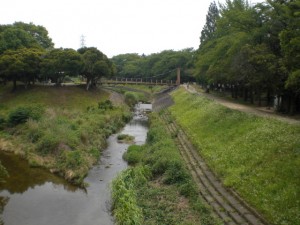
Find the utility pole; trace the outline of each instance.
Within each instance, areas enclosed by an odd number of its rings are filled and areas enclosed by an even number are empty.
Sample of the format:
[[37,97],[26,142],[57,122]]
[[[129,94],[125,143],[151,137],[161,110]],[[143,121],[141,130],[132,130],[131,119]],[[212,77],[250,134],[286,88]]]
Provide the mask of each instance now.
[[85,47],[85,36],[83,35],[81,35],[80,40],[80,47],[83,48]]
[[176,85],[180,85],[180,81],[181,83],[180,78],[180,68],[177,68],[177,76]]

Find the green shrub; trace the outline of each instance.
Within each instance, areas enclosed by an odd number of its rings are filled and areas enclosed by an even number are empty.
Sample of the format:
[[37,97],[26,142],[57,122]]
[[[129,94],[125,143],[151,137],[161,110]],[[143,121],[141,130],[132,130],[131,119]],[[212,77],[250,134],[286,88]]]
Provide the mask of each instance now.
[[98,103],[98,109],[106,110],[110,110],[113,109],[113,105],[111,101],[110,100],[106,100],[103,102]]
[[9,124],[14,125],[12,126],[17,125],[23,123],[25,123],[30,117],[30,113],[31,113],[29,108],[28,108],[21,107],[17,108],[11,112],[10,112],[8,116],[8,120]]
[[179,161],[173,160],[175,161],[170,162],[168,167],[166,171],[166,174],[164,182],[167,184],[183,184],[187,182],[190,177],[189,176],[186,169],[185,170],[183,162],[178,160]]
[[131,224],[139,225],[143,224],[143,216],[142,209],[138,205],[137,197],[136,192],[137,187],[141,187],[141,186],[145,185],[148,179],[149,173],[148,169],[145,167],[139,167],[126,170],[122,172],[113,182],[112,190],[113,208],[113,213],[116,219],[117,223],[122,225]]
[[54,134],[50,135],[49,134],[47,135],[43,135],[45,136],[41,137],[38,143],[36,148],[37,152],[41,154],[41,155],[45,155],[55,153],[60,142],[60,140],[58,136]]
[[11,111],[8,116],[8,123],[13,126],[24,123],[30,118],[36,120],[38,120],[41,116],[43,112],[43,108],[41,106],[29,107],[20,106]]
[[124,96],[125,96],[125,101],[128,106],[132,107],[136,104],[138,103],[139,99],[138,95],[136,94],[138,93],[132,92],[126,92]]
[[73,151],[63,151],[60,156],[60,164],[61,164],[63,168],[72,169],[78,169],[80,168],[83,163],[84,165],[84,159],[81,151],[77,150]]
[[0,115],[0,129],[3,129],[5,127],[6,123],[6,121],[4,117]]
[[141,161],[143,155],[143,151],[142,148],[144,147],[137,145],[130,145],[128,149],[123,156],[124,160],[125,160],[130,164],[132,165],[137,163]]

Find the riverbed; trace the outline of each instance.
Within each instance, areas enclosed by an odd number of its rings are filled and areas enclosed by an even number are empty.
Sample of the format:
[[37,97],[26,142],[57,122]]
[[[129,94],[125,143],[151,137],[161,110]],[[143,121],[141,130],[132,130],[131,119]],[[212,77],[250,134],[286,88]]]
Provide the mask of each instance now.
[[[113,218],[110,211],[111,204],[110,191],[110,186],[111,182],[116,175],[127,167],[127,163],[123,160],[122,156],[130,144],[117,142],[117,133],[108,138],[108,147],[104,150],[98,163],[90,171],[84,182],[90,184],[84,189],[80,188],[70,184],[61,178],[54,175],[40,168],[30,168],[26,161],[17,156],[0,152],[0,159],[9,172],[10,177],[5,184],[0,185],[0,211],[3,210],[2,216],[3,224],[8,225],[85,225],[107,225],[114,224]],[[120,133],[134,136],[135,140],[135,144],[141,145],[145,143],[148,127],[148,120],[144,113],[137,112],[131,121],[123,129]],[[140,105],[141,109],[146,106]]]

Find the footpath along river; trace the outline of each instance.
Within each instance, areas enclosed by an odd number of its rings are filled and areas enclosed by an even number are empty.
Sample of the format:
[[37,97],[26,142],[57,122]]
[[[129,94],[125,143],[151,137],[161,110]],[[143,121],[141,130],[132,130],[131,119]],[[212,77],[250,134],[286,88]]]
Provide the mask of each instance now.
[[[123,143],[118,143],[117,138],[118,134],[114,134],[107,139],[108,146],[102,153],[99,163],[92,168],[85,180],[89,185],[86,189],[82,189],[68,183],[64,180],[42,169],[36,168],[30,168],[26,161],[14,155],[4,153],[0,151],[0,159],[9,172],[10,176],[6,183],[0,185],[0,214],[3,210],[1,217],[3,225],[54,225],[109,225],[114,223],[110,210],[110,184],[117,174],[126,168],[127,164],[122,158],[123,153],[127,150],[129,144]],[[140,110],[152,108],[150,104],[139,104],[136,108],[134,117],[123,129],[120,133],[134,136],[135,140],[135,144],[141,145],[145,143],[146,137],[148,130],[148,118],[142,115]]]

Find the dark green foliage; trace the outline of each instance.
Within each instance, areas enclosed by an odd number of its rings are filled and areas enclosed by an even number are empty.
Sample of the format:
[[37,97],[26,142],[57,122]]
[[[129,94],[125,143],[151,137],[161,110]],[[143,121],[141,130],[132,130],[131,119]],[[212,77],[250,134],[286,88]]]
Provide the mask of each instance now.
[[206,23],[203,28],[201,33],[200,42],[200,46],[204,44],[205,41],[212,39],[215,34],[216,28],[216,22],[219,17],[219,11],[217,6],[215,2],[212,2],[209,7],[208,12],[206,18]]
[[110,100],[106,100],[103,102],[98,103],[98,108],[104,110],[109,110],[113,109],[113,105],[111,101]]
[[185,184],[190,178],[190,177],[187,172],[182,161],[172,161],[174,162],[170,162],[169,166],[166,171],[166,176],[164,182],[167,184]]
[[43,109],[38,106],[36,107],[19,107],[10,112],[8,116],[8,123],[13,126],[20,124],[25,123],[29,118],[34,120],[38,120],[41,116],[43,112]]
[[180,51],[168,50],[146,56],[145,55],[131,54],[125,54],[114,56],[112,60],[116,66],[117,73],[115,74],[119,77],[136,78],[141,78],[150,80],[151,78],[154,83],[157,79],[159,83],[161,79],[176,79],[176,70],[179,66],[181,69],[181,78],[184,82],[189,81],[193,67],[194,58],[195,52],[192,48],[188,48]]
[[139,99],[138,94],[134,92],[126,92],[125,95],[125,101],[127,105],[128,103],[128,106],[133,107],[134,105],[138,103]]
[[4,128],[6,124],[6,119],[2,116],[0,114],[0,130]]
[[220,89],[220,85],[225,86],[228,91],[230,91],[233,98],[243,97],[244,100],[261,105],[262,96],[267,96],[265,105],[273,106],[273,97],[276,96],[282,100],[278,102],[277,110],[285,112],[293,113],[300,110],[300,101],[298,75],[298,70],[300,70],[299,57],[300,57],[299,50],[300,45],[299,36],[299,14],[300,4],[296,1],[285,1],[269,0],[264,3],[259,3],[255,5],[251,5],[249,1],[241,0],[226,0],[224,4],[219,4],[219,11],[215,3],[211,3],[207,16],[207,23],[204,27],[201,33],[201,43],[197,55],[195,74],[199,82],[207,87],[208,83],[214,89]]
[[54,135],[45,135],[41,138],[40,136],[35,135],[34,137],[33,135],[34,141],[35,141],[40,138],[42,139],[38,142],[37,149],[36,147],[37,152],[44,156],[50,154],[54,153],[58,146],[60,142],[59,137],[58,137]]
[[123,156],[124,160],[126,160],[130,165],[134,165],[138,163],[142,160],[143,154],[143,147],[138,145],[130,145],[126,153]]
[[97,81],[102,77],[108,77],[112,75],[114,71],[112,63],[105,54],[98,50],[97,48],[93,47],[87,48],[86,47],[79,49],[77,52],[81,54],[82,58],[83,65],[81,73],[86,79],[86,88],[88,91],[91,86],[96,86]]
[[64,49],[60,48],[58,49],[51,49],[53,50],[47,52],[43,57],[41,64],[41,72],[42,76],[41,79],[46,82],[50,79],[52,83],[60,84],[60,83],[64,82],[65,77],[68,76],[75,76],[79,74],[82,68],[82,60],[80,54],[76,51],[72,49]]

